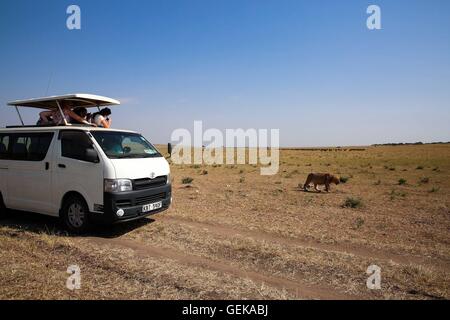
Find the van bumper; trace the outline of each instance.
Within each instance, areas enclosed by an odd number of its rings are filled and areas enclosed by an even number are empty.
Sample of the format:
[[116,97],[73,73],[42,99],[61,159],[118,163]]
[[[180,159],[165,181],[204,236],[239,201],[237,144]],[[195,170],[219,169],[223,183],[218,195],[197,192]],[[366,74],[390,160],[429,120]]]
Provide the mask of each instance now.
[[[112,224],[130,221],[140,219],[167,210],[171,203],[171,184],[163,186],[149,189],[117,193],[104,193],[104,200],[103,213],[94,213],[91,215],[96,222]],[[158,209],[144,213],[142,211],[144,205],[162,201],[162,207]],[[119,217],[116,212],[121,208],[124,212],[123,216]]]

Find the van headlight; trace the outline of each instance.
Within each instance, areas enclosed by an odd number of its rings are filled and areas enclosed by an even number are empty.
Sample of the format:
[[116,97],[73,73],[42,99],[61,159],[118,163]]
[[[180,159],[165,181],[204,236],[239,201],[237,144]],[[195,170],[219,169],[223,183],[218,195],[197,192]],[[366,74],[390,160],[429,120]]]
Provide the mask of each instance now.
[[166,184],[170,184],[171,182],[171,175],[169,172],[167,175]]
[[121,192],[132,191],[133,187],[132,185],[132,181],[128,179],[105,179],[104,182],[104,191],[107,192]]

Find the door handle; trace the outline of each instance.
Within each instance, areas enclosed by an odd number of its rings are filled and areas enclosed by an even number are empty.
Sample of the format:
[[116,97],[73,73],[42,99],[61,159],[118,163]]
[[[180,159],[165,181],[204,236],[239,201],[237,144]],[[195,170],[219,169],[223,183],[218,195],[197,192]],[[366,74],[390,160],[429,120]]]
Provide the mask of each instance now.
[[66,168],[66,165],[64,164],[58,164],[58,167],[61,168]]
[[46,162],[45,165],[45,170],[49,170],[50,165],[49,162]]

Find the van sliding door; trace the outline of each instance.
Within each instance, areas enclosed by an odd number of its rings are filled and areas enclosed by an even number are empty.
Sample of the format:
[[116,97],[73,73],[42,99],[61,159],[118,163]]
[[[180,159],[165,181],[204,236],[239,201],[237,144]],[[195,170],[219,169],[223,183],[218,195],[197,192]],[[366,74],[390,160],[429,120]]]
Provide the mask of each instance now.
[[8,194],[8,206],[13,209],[29,211],[47,214],[51,213],[52,204],[51,203],[51,180],[52,182],[50,163],[52,155],[50,147],[54,134],[53,132],[35,132],[33,133],[15,133],[11,135],[11,159],[8,170],[7,186]]

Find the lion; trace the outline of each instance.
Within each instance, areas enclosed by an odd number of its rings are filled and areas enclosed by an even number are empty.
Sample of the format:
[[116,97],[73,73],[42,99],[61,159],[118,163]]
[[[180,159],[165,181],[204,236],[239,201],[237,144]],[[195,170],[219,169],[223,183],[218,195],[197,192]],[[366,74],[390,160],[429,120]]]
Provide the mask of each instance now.
[[311,183],[314,184],[314,189],[319,192],[321,192],[322,191],[318,189],[318,185],[325,185],[325,191],[328,192],[330,191],[330,184],[333,183],[337,185],[340,183],[340,179],[333,175],[328,173],[312,173],[310,174],[309,174],[305,183],[303,187],[305,191],[308,191],[308,187],[309,188]]

